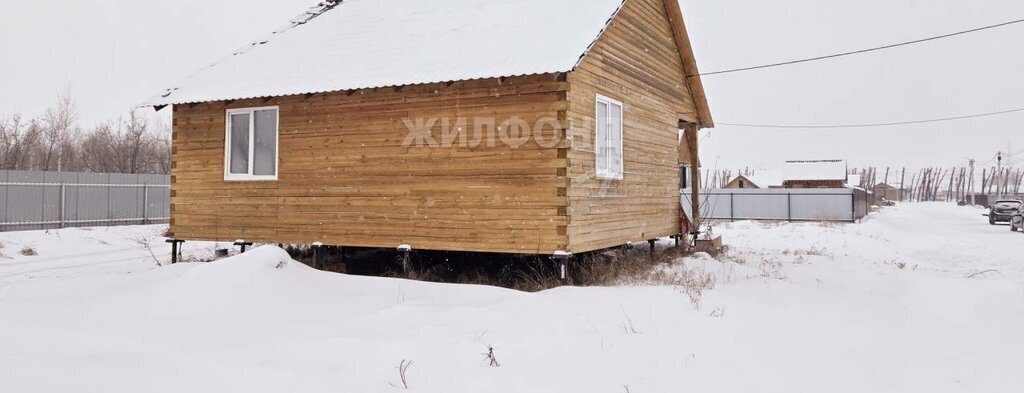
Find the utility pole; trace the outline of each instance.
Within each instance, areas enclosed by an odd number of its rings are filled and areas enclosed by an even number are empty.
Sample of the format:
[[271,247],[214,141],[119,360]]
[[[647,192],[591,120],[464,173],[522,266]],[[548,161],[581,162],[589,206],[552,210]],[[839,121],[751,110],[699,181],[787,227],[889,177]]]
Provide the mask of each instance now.
[[975,160],[970,158],[969,163],[970,169],[968,187],[967,187],[970,200],[970,205],[975,206],[975,195],[973,191],[974,183],[974,172]]
[[1002,152],[997,152],[997,170],[994,178],[996,182],[996,192],[997,198],[1001,198],[1002,194],[1000,186],[1001,184],[1000,178],[1002,175],[1002,170],[1001,166],[1002,162]]

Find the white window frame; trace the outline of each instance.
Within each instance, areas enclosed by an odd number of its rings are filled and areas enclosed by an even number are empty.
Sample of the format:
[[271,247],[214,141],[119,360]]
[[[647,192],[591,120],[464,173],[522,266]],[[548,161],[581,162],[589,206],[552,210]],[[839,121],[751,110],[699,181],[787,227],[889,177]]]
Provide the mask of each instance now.
[[[225,127],[224,179],[226,181],[277,181],[280,169],[279,166],[280,161],[279,157],[280,135],[280,110],[278,106],[267,106],[263,107],[239,108],[226,110]],[[254,156],[255,136],[255,111],[275,110],[276,114],[276,124],[275,129],[277,133],[275,137],[274,158],[275,162],[273,175],[254,175],[254,170],[255,160]],[[231,173],[231,119],[234,114],[249,114],[249,138],[248,163],[249,165],[247,174],[237,174]]]
[[[601,179],[620,180],[624,179],[624,130],[625,126],[624,111],[625,105],[620,101],[599,94],[596,95],[595,112],[595,141],[594,145],[595,159],[595,170],[597,177]],[[617,105],[619,109],[620,128],[616,131],[620,134],[618,139],[620,156],[618,161],[619,163],[616,173],[606,173],[601,170],[601,154],[603,140],[599,134],[599,121],[605,121],[607,132],[613,132],[612,127],[611,115],[612,105]],[[609,110],[607,114],[610,115],[605,119],[598,119],[596,114],[600,113],[598,109],[601,104],[607,105]]]

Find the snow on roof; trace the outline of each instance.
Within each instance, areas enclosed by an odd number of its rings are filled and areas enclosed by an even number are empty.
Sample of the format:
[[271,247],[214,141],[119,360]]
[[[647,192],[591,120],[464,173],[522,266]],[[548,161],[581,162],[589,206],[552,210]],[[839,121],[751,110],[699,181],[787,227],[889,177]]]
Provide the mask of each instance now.
[[623,0],[387,0],[328,0],[318,4],[266,38],[258,40],[192,75],[184,81],[141,105],[150,106],[341,91],[346,90],[562,72],[572,71],[623,4]]
[[847,176],[846,185],[852,187],[858,187],[861,185],[862,175],[860,174],[848,174]]
[[899,188],[890,184],[886,183],[882,182],[884,183],[879,183],[873,186],[873,188],[880,188],[891,189],[895,190]]
[[780,187],[784,181],[781,173],[777,171],[763,170],[758,170],[747,178],[761,188]]
[[802,160],[798,161],[786,161],[784,174],[785,172],[784,180],[789,181],[831,180],[847,181],[847,167],[844,160]]
[[767,170],[755,170],[752,174],[742,175],[738,175],[734,178],[741,176],[745,178],[758,188],[782,187],[783,179],[781,173],[777,171]]

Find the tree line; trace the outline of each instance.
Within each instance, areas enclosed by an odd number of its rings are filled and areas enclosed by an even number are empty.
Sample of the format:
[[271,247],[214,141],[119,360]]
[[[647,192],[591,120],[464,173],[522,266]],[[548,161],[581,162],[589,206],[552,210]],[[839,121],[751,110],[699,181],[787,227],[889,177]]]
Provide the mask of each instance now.
[[875,167],[861,169],[861,187],[869,189],[879,184],[885,184],[902,191],[899,194],[902,199],[912,201],[940,201],[970,202],[971,195],[990,195],[995,197],[1012,196],[1020,196],[1024,185],[1024,169],[1009,168],[1001,167],[981,168],[980,174],[974,167],[955,167],[947,169],[937,167],[920,169],[916,172],[907,172],[906,167],[890,173],[890,168],[886,168],[883,177]]
[[72,95],[67,91],[59,95],[57,101],[36,118],[24,118],[19,113],[0,118],[0,170],[23,170],[155,174],[169,174],[171,148],[169,128],[165,125],[155,124],[141,114],[134,111],[119,119],[105,121],[89,129],[82,128]]

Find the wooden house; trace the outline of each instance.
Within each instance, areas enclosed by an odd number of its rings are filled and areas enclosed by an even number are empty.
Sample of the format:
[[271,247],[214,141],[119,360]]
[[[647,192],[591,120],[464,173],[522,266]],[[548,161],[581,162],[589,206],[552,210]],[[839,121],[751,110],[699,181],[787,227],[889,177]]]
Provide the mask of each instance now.
[[144,106],[173,107],[171,231],[176,239],[233,241],[391,248],[404,244],[419,249],[528,254],[578,253],[680,234],[680,162],[696,162],[698,129],[714,126],[677,0],[396,0],[386,1],[323,1],[271,34],[249,44],[148,101]]

